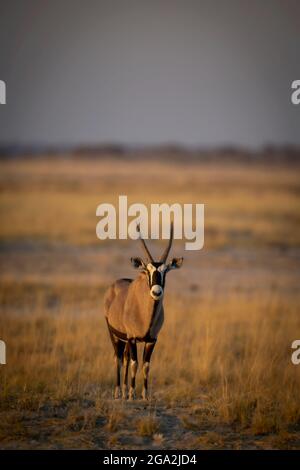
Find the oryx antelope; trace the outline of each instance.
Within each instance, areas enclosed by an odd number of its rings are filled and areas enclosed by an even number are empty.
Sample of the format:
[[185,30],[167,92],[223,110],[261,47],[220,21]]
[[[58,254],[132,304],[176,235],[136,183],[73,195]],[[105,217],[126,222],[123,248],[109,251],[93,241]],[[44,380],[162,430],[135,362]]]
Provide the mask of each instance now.
[[114,398],[120,398],[121,394],[120,377],[122,365],[124,366],[124,370],[122,390],[122,397],[126,399],[128,395],[128,370],[130,361],[131,383],[129,393],[129,399],[135,399],[135,380],[138,366],[137,353],[137,342],[145,342],[143,357],[143,375],[144,381],[142,395],[143,400],[148,398],[148,380],[150,360],[157,338],[158,334],[162,327],[164,320],[163,300],[166,275],[168,271],[181,267],[184,258],[175,258],[167,265],[167,260],[172,244],[173,236],[173,224],[171,224],[169,243],[158,262],[154,261],[140,232],[140,238],[147,262],[138,257],[131,258],[131,262],[134,268],[138,268],[140,272],[135,280],[129,279],[119,279],[107,290],[104,301],[106,319],[115,354],[116,372],[116,384]]

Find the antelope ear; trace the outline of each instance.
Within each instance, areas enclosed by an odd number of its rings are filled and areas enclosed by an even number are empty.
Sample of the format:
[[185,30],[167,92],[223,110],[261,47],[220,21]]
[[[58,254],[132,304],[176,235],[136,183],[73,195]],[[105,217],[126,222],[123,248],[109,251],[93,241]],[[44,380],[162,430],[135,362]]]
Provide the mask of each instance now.
[[135,258],[131,258],[131,263],[134,268],[144,268],[146,267],[144,263],[141,258],[137,257],[133,257]]
[[173,258],[171,262],[169,263],[168,268],[171,269],[178,269],[182,266],[183,260],[182,256],[181,258]]

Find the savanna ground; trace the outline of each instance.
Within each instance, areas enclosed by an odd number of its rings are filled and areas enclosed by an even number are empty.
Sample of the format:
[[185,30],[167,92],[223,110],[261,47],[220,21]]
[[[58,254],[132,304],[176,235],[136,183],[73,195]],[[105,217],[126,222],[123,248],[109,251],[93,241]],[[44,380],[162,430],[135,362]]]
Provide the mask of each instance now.
[[[299,166],[283,164],[177,161],[132,160],[124,158],[73,158],[49,156],[0,161],[1,212],[1,297],[0,338],[7,344],[7,364],[0,366],[0,448],[160,448],[211,449],[300,448],[300,367],[291,363],[291,342],[300,338],[300,317],[299,313],[300,199]],[[104,290],[114,278],[135,276],[129,261],[131,256],[142,255],[138,241],[98,241],[95,234],[97,205],[102,202],[117,203],[118,194],[127,194],[130,202],[192,202],[205,203],[205,248],[198,252],[184,252],[183,242],[174,243],[172,254],[185,257],[183,269],[169,274],[165,302],[166,320],[153,355],[150,385],[151,398],[148,404],[139,399],[134,402],[114,401],[112,395],[114,374],[112,349],[104,320],[102,303]],[[152,250],[158,255],[163,248],[164,243],[152,242]],[[140,393],[141,376],[139,372],[137,389]]]

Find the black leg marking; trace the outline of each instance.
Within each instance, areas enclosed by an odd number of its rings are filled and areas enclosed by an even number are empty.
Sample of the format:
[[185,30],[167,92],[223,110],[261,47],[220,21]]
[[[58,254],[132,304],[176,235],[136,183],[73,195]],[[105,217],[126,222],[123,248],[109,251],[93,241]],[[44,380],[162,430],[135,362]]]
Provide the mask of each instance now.
[[131,360],[138,362],[137,361],[137,348],[136,341],[135,339],[131,339],[130,341],[129,339],[130,356]]
[[143,367],[144,385],[142,395],[144,399],[147,399],[148,381],[150,362],[151,356],[155,346],[156,342],[156,340],[153,342],[149,342],[145,343],[145,345],[143,355]]
[[128,390],[128,371],[129,367],[130,355],[129,343],[127,340],[125,347],[123,355],[123,360],[124,374],[123,378],[122,395],[123,399],[127,399],[128,395],[127,388]]
[[131,385],[129,394],[129,398],[131,399],[135,398],[135,380],[137,371],[138,363],[137,348],[136,341],[135,339],[131,339],[130,341],[129,339],[130,356],[131,362]]
[[151,356],[155,346],[156,342],[156,340],[152,342],[149,342],[145,343],[145,345],[143,355],[143,362],[150,362]]
[[128,381],[128,374],[130,355],[129,342],[127,342],[124,350],[123,361],[125,366],[124,379],[124,384],[127,385]]

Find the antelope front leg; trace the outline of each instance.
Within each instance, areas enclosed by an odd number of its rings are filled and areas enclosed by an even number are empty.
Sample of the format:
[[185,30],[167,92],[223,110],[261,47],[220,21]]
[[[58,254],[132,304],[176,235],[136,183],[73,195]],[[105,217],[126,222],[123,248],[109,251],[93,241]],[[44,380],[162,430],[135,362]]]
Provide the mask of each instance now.
[[128,372],[130,356],[129,342],[127,342],[124,350],[123,357],[124,376],[123,378],[122,397],[123,399],[127,399],[128,397]]
[[145,344],[143,356],[143,371],[144,383],[142,393],[142,397],[144,400],[148,400],[148,380],[150,365],[150,360],[154,347],[156,343],[156,339],[155,341],[146,343]]
[[130,341],[129,339],[130,357],[130,362],[131,380],[131,384],[129,392],[129,399],[131,400],[135,399],[136,394],[135,393],[135,387],[136,375],[138,367],[137,348],[136,341],[135,339],[131,339]]

